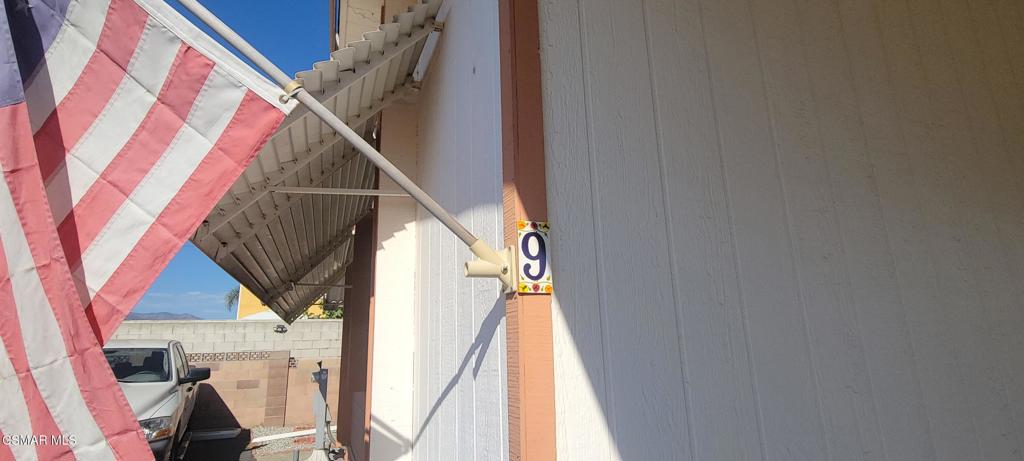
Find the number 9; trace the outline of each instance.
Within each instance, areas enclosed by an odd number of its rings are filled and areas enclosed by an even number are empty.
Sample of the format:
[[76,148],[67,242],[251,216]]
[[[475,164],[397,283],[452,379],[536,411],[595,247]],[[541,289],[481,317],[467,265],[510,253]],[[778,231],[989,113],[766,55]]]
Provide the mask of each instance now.
[[[531,261],[537,262],[537,270],[536,275],[531,274],[530,270],[532,265],[530,262],[523,265],[523,273],[530,279],[534,281],[538,281],[542,278],[546,271],[546,248],[544,240],[538,232],[531,232],[523,235],[521,246],[522,254]],[[537,252],[532,254],[530,251],[530,239],[536,239],[537,245]]]

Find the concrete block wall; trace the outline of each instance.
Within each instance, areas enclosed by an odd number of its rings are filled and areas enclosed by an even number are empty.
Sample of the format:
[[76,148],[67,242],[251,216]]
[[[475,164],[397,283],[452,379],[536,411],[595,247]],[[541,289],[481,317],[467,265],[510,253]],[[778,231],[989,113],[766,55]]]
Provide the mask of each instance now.
[[293,358],[325,358],[340,357],[342,320],[300,320],[288,326],[288,332],[275,334],[274,327],[284,322],[268,320],[210,320],[188,321],[140,320],[136,321],[125,321],[116,332],[113,339],[172,339],[180,341],[187,353],[271,351],[290,351]]
[[[192,366],[211,368],[211,377],[200,389],[200,407],[196,411],[205,419],[237,423],[240,427],[309,425],[313,423],[311,397],[318,387],[311,379],[311,373],[317,370],[319,361],[328,371],[328,402],[334,402],[339,391],[342,320],[302,320],[290,325],[285,333],[274,333],[274,327],[284,322],[272,321],[228,321],[125,321],[115,334],[113,340],[148,339],[173,339],[181,342]],[[338,412],[331,408],[332,415]]]
[[[229,409],[230,416],[234,418],[241,427],[284,425],[289,410],[299,414],[303,409],[290,409],[287,400],[287,395],[291,372],[288,351],[273,351],[253,358],[257,360],[246,360],[251,357],[239,357],[239,353],[204,353],[190,354],[189,361],[192,366],[211,368],[211,379],[205,383],[212,387],[205,389],[201,387],[199,391],[211,394],[199,402],[210,400],[224,404],[211,406]],[[209,360],[214,357],[221,357],[231,354],[231,360]],[[307,420],[311,420],[311,413],[306,409]],[[295,419],[303,416],[296,414]],[[202,415],[206,409],[201,409]]]

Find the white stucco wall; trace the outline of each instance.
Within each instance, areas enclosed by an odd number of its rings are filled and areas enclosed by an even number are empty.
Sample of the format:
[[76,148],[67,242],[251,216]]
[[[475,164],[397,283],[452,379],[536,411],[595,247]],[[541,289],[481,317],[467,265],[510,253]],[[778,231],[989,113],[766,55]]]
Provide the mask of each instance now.
[[760,0],[541,0],[546,148],[555,289],[555,362],[559,459],[788,460],[1020,460],[1024,444],[1024,71],[1024,3],[1005,0],[878,1]]
[[[373,339],[371,424],[370,461],[394,461],[410,459],[413,434],[414,360],[414,332],[416,264],[416,202],[408,197],[380,197],[378,203]],[[414,101],[400,101],[384,110],[382,118],[381,152],[412,179],[416,181],[418,114]],[[383,190],[401,190],[392,180],[382,174],[379,187]]]
[[[420,207],[416,224],[417,256],[417,297],[415,321],[415,401],[414,460],[507,460],[506,370],[504,304],[497,281],[463,278],[463,263],[473,257],[465,246]],[[454,3],[420,96],[419,173],[420,184],[479,237],[496,246],[502,237],[499,63],[496,2],[484,0],[462,0]]]

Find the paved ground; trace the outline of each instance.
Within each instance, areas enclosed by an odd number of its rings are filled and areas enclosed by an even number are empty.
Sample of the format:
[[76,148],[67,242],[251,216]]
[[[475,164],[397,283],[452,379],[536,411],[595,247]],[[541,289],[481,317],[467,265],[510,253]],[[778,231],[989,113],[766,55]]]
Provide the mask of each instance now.
[[194,442],[189,446],[185,456],[185,461],[225,460],[228,461],[254,461],[255,459],[247,449],[250,438],[250,432],[244,429],[236,438],[227,440],[205,441]]
[[[254,445],[250,443],[253,431],[244,430],[234,439],[192,442],[185,456],[185,461],[208,461],[213,460],[236,461],[292,461],[294,453],[297,449],[300,453],[299,459],[304,460],[309,457],[311,453],[310,448],[313,441],[311,437],[304,437],[274,441],[270,443]],[[281,428],[279,432],[288,432],[292,428]]]

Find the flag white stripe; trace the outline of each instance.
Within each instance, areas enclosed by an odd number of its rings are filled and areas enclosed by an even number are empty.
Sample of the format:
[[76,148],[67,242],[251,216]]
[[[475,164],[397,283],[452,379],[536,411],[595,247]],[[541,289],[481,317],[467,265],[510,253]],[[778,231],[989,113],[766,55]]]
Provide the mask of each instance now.
[[191,176],[196,168],[209,152],[234,115],[248,90],[215,68],[200,92],[186,123],[179,131],[170,145],[125,202],[115,213],[83,254],[82,261],[74,276],[86,284],[88,299],[82,300],[86,306],[106,283],[168,204]]
[[[29,414],[20,383],[12,364],[2,337],[0,337],[0,393],[3,397],[3,411],[0,411],[0,429],[6,436],[29,435],[34,433],[31,426]],[[36,449],[28,445],[7,444],[17,460],[24,460],[33,461],[37,459]]]
[[129,140],[153,105],[170,71],[182,42],[150,17],[130,63],[127,73],[112,97],[96,120],[70,152],[65,162],[58,167],[47,186],[47,190],[56,223],[60,223],[64,219]]
[[[239,83],[235,79],[224,74],[220,67],[215,67],[200,93],[186,123],[195,134],[209,142],[211,147],[218,140],[225,129],[234,116],[249,89]],[[188,169],[188,175],[191,175],[192,169]]]
[[[105,460],[114,458],[112,451],[92,416],[83,398],[64,343],[60,328],[45,292],[23,228],[15,207],[7,181],[0,179],[0,241],[7,259],[10,282],[30,369],[45,403],[63,434],[74,434],[78,439],[78,443],[71,447],[76,457],[83,460]],[[4,399],[11,398],[4,394]]]
[[26,85],[25,96],[27,101],[33,101],[28,106],[32,132],[36,133],[56,106],[69,92],[81,74],[96,48],[109,8],[110,0],[89,0],[84,4],[78,0],[72,0],[69,4],[63,25],[47,50],[44,60]]

